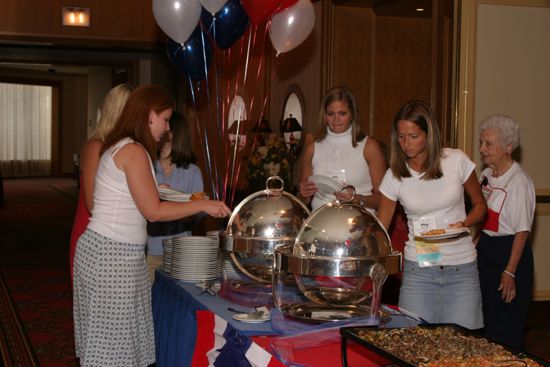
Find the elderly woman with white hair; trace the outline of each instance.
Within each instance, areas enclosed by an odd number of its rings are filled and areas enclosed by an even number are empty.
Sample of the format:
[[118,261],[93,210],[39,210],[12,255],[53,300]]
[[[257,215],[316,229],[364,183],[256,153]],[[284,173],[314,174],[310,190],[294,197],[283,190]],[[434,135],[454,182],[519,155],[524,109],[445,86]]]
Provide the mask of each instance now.
[[481,228],[481,233],[477,246],[478,262],[486,335],[496,340],[518,348],[523,346],[524,328],[533,285],[533,257],[528,238],[533,223],[535,207],[535,192],[533,182],[529,176],[512,157],[512,152],[519,146],[519,125],[511,118],[504,115],[494,115],[485,119],[480,126],[480,152],[483,162],[487,167],[482,171],[481,178],[482,191],[488,205],[488,214]]

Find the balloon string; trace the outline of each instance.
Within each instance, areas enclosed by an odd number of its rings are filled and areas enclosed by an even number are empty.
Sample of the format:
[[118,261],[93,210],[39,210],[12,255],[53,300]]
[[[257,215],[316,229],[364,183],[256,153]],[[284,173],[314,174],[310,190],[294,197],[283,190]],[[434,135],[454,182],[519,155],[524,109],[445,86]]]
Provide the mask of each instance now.
[[[259,64],[258,71],[256,75],[256,85],[260,77],[262,71],[262,67],[264,64],[264,60],[265,52],[262,52]],[[254,50],[256,45],[257,30],[257,26],[255,26],[250,30],[250,35],[254,34],[252,38],[253,42],[252,47]],[[256,131],[259,131],[259,129],[263,115],[265,109],[262,109],[255,125],[256,127]],[[251,100],[249,108],[249,114],[251,117],[254,104],[255,97],[253,93]],[[251,147],[250,152],[254,152],[257,142],[256,138],[251,141]],[[237,168],[237,177],[240,177],[240,175],[242,164],[242,160],[239,161]],[[250,43],[251,39],[249,36],[249,49],[250,47]],[[248,66],[248,59],[247,64]]]
[[[260,59],[261,65],[261,69],[265,70],[266,60],[265,56],[268,43],[267,44],[268,36],[268,32],[269,28],[267,23],[265,23],[263,37],[263,50],[261,60]],[[269,99],[270,95],[270,90],[267,90],[264,98],[264,102],[262,108],[262,113],[266,110],[267,100]],[[271,80],[270,84],[272,85],[275,77],[276,66],[273,71]],[[257,78],[259,81],[260,75],[260,67],[257,74]]]
[[[223,142],[223,139],[226,135],[226,124],[223,123],[224,119],[224,115],[223,110],[220,106],[222,102],[221,91],[219,81],[221,77],[221,70],[218,69],[218,63],[214,62],[215,90],[216,99],[215,104],[215,109],[214,113],[217,124],[218,142]],[[221,192],[223,202],[226,199],[225,188],[223,184],[222,177],[223,177],[219,171],[220,170],[216,170],[216,181],[218,190]],[[219,149],[216,151],[220,152],[221,156],[222,162],[225,161],[225,157],[226,155],[223,149]],[[214,54],[213,60],[216,61],[217,59]]]
[[[245,65],[243,75],[244,73],[243,82],[243,87],[246,86],[248,71],[250,60],[251,46],[253,50],[256,38],[257,27],[258,26],[254,25],[248,29],[249,31],[246,48],[246,55],[244,65]],[[237,155],[234,156],[234,160],[237,160],[235,178],[233,178],[234,184],[231,193],[231,199],[230,203],[234,201],[237,187],[240,176],[241,169],[243,161],[242,156],[244,152],[244,146],[246,145],[246,139],[245,141],[241,150],[241,159],[237,159]],[[252,122],[252,115],[254,100],[255,93],[252,93],[251,101],[247,110],[247,120]],[[240,58],[242,61],[243,53],[243,42],[241,39],[241,51]],[[244,133],[245,139],[247,135],[245,129]],[[259,117],[258,122],[261,121]],[[258,81],[256,80],[256,86]],[[238,81],[238,75],[237,78]]]
[[[265,111],[269,97],[269,91],[265,93],[264,99],[256,127],[256,130],[259,134],[260,126],[262,121],[262,117]],[[256,83],[258,83],[262,72],[262,68],[265,64],[265,53],[262,51],[261,55],[257,74],[256,75]],[[251,152],[254,152],[259,141],[256,135],[252,142]],[[267,24],[264,33],[264,45],[267,38]],[[275,77],[276,68],[275,68],[272,75],[271,80],[274,81]],[[255,29],[254,40],[254,44],[256,44],[256,38],[257,34]],[[237,175],[241,174],[240,173],[240,165],[237,170]],[[252,99],[251,105],[251,109],[254,102]]]
[[[206,62],[206,56],[204,52],[206,78],[207,84],[207,105],[210,118],[212,118],[213,114],[217,125],[217,140],[222,142],[225,131],[225,127],[223,123],[223,118],[220,120],[220,88],[219,86],[220,72],[217,64],[215,55],[213,56],[214,60],[214,69],[216,95],[215,108],[214,114],[212,111],[212,106],[209,89],[209,81],[207,71],[208,66]],[[213,174],[212,180],[219,197],[220,192],[221,194],[221,200],[225,200],[225,189],[222,182],[222,177],[219,171],[217,161],[218,155],[221,155],[222,162],[225,158],[225,153],[221,150],[216,150],[217,154],[214,158],[214,167],[211,167]],[[213,39],[216,39],[216,19],[215,14],[212,14],[212,22],[207,30],[208,32],[212,31]],[[204,33],[202,33],[203,45],[204,47]]]
[[[264,42],[258,46],[263,47],[260,54],[261,55],[258,68],[256,75],[256,86],[262,74],[265,64],[265,48],[267,44],[266,42],[268,35],[268,29],[266,23],[263,34]],[[255,125],[256,127],[255,131],[259,132],[262,120],[266,109],[267,101],[269,98],[269,92],[267,91],[259,116]],[[258,44],[257,43],[258,30],[256,26],[250,31],[253,32],[252,40],[252,49],[255,50]],[[259,141],[256,136],[250,143],[251,147],[250,152],[254,152]],[[242,166],[242,159],[238,161],[236,176],[240,178],[240,174]],[[251,117],[255,99],[253,94],[249,108],[249,114]],[[274,76],[271,78],[274,79]],[[249,40],[250,43],[250,37]]]
[[[246,85],[247,73],[248,68],[250,51],[251,43],[251,38],[253,31],[249,31],[248,43],[247,44],[247,51],[245,64],[245,68],[243,81],[243,85]],[[256,25],[254,25],[254,26],[250,28],[255,30],[256,29]]]
[[[233,156],[234,158],[232,162],[231,173],[231,177],[230,182],[234,183],[235,181],[235,166],[237,159],[237,154],[239,150],[240,145],[241,135],[240,133],[241,129],[240,127],[241,123],[240,112],[239,114],[239,118],[236,123],[237,123],[237,131],[235,135],[235,140],[233,150]],[[234,186],[236,185],[233,185],[231,194],[229,202],[230,206],[232,206],[234,199],[235,188]],[[238,179],[238,174],[237,176],[237,181]]]
[[[238,184],[239,176],[235,174],[241,164],[241,160],[237,160],[238,144],[240,139],[239,135],[241,130],[240,127],[241,121],[245,112],[244,120],[248,120],[250,116],[246,111],[239,110],[238,120],[237,133],[236,143],[237,149],[234,149],[232,158],[231,177],[230,181],[231,185],[231,191],[229,203],[232,204],[234,200]],[[239,83],[241,71],[237,65],[237,74],[235,78],[235,82],[234,97],[238,95],[239,87]],[[241,38],[240,43],[240,51],[238,56],[238,60],[242,60],[244,52],[244,45],[243,38]],[[246,123],[245,121],[243,128],[246,137]],[[245,74],[246,70],[242,73]]]
[[[203,144],[203,140],[199,139],[201,144],[202,151],[204,152],[206,165],[206,171],[207,175],[212,187],[213,196],[216,198],[219,196],[214,185],[213,185],[211,168],[210,161],[210,153],[208,145],[208,141],[205,128],[204,130],[205,139]],[[197,103],[193,83],[189,75],[188,76],[188,80],[191,94],[192,102],[195,112],[195,123],[198,135],[200,135],[201,130],[200,125],[196,111],[197,111]]]
[[[263,72],[263,68],[265,64],[265,47],[266,43],[265,42],[267,38],[267,24],[264,30],[264,37],[263,48],[260,59],[256,76],[256,82],[255,80],[256,86],[260,79],[261,73]],[[257,131],[265,111],[265,103],[260,112],[256,127]],[[251,114],[255,101],[255,95],[253,94],[250,105],[249,112],[251,116]],[[256,27],[254,30],[254,45],[255,45],[257,29]],[[266,97],[270,93],[266,91]]]
[[[266,92],[261,110],[263,115],[263,112],[266,110],[267,102],[270,96],[269,92]],[[271,78],[271,82],[273,82],[275,78],[278,62],[278,60],[276,60],[275,66],[272,71]],[[252,150],[253,152],[255,148],[257,143],[258,143],[258,139],[254,139],[252,145]],[[261,65],[264,64],[264,58],[265,52],[262,52],[262,57],[260,63]],[[264,33],[264,42],[266,38],[267,40],[267,33],[268,32]],[[258,125],[257,132],[259,129],[260,123],[258,123]],[[260,72],[258,72],[258,77],[256,78],[259,78]],[[265,41],[264,43],[264,48],[265,46]],[[267,32],[267,28],[266,26],[266,30]]]
[[[223,151],[219,149],[216,149],[215,162],[215,168],[214,170],[216,187],[219,194],[222,190],[221,174],[220,172],[218,163],[218,159],[221,154],[222,163],[224,158],[223,155]],[[218,135],[217,137],[217,141],[221,141],[225,131],[223,121],[224,120],[220,121],[220,111],[217,107],[214,114],[218,129],[217,130]],[[219,92],[217,72],[218,72],[216,65],[215,79],[216,89],[216,107],[219,106]],[[217,20],[215,16],[213,16],[212,26],[214,37],[217,31],[216,28]],[[212,108],[212,105],[209,94],[208,103],[209,108]],[[222,193],[223,200],[225,200],[225,195]]]
[[[202,124],[206,143],[206,149],[207,157],[206,161],[208,165],[207,170],[209,173],[209,175],[215,199],[219,199],[219,188],[217,184],[217,161],[216,156],[212,157],[208,143],[208,136],[206,124]],[[202,50],[204,65],[205,77],[207,102],[207,106],[211,106],[210,89],[208,85],[208,66],[206,52],[206,44],[204,35],[204,31],[201,26],[201,39],[203,50]],[[215,19],[214,17],[213,26],[215,30]],[[210,111],[210,108],[207,109]]]
[[268,36],[268,27],[266,22],[265,24],[264,30],[263,45],[263,50],[262,55],[260,61],[260,66],[258,69],[257,75],[256,79],[259,80],[262,67],[265,65],[265,60],[266,44]]
[[[225,89],[225,97],[222,101],[222,122],[225,118],[226,120],[224,124],[226,124],[229,126],[228,116],[229,108],[230,82],[227,78]],[[226,147],[227,153],[225,159],[226,165],[224,175],[224,197],[226,197],[228,191],[229,181],[229,166],[230,162],[229,155],[230,151],[228,145],[224,144],[224,147]],[[222,59],[222,70],[226,70],[225,68],[228,63],[227,59],[229,58],[232,51],[228,50],[224,53],[224,57]],[[223,73],[219,75],[223,77]]]

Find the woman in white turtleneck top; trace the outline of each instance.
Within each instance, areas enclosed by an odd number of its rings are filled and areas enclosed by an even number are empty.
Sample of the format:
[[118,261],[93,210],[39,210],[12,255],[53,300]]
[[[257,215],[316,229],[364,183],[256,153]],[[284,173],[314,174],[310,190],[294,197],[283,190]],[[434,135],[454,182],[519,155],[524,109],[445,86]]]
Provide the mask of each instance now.
[[[355,98],[349,88],[337,87],[330,90],[323,99],[319,118],[319,128],[314,139],[306,142],[302,159],[299,192],[302,199],[311,204],[313,211],[325,203],[322,199],[315,195],[318,189],[314,182],[307,180],[312,175],[322,175],[330,177],[345,185],[354,185],[356,193],[353,201],[373,211],[377,208],[379,198],[378,187],[387,168],[386,160],[379,144],[375,139],[367,137],[360,129]],[[339,200],[349,200],[351,194],[347,192],[334,193]]]

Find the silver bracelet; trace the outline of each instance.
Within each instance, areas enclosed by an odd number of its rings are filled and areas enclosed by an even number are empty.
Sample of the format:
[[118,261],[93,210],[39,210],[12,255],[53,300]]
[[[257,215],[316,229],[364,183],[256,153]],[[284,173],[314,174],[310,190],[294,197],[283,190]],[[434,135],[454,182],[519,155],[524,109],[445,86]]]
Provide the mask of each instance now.
[[516,277],[517,276],[513,273],[509,271],[505,270],[504,269],[503,273],[515,279]]

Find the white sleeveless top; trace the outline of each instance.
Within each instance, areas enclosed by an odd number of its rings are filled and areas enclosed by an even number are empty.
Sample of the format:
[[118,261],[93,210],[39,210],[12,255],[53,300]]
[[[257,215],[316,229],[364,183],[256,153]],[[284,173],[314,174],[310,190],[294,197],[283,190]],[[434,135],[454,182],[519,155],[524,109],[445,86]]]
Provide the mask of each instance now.
[[[365,159],[363,154],[368,137],[357,143],[356,147],[352,147],[352,126],[346,132],[339,134],[333,133],[327,126],[327,135],[323,140],[314,144],[314,152],[312,161],[313,173],[315,175],[333,176],[334,172],[339,171],[340,183],[344,185],[354,185],[357,194],[366,195],[371,195],[373,188],[368,164]],[[313,210],[327,203],[315,196],[314,196],[311,204]]]
[[[138,244],[146,244],[147,240],[146,220],[139,211],[130,193],[126,179],[125,173],[116,166],[113,158],[120,148],[129,143],[135,142],[130,138],[124,138],[102,154],[100,160],[95,178],[93,199],[94,203],[92,214],[88,228],[100,234],[119,242]],[[149,160],[151,167],[152,176],[155,177],[150,157]]]

